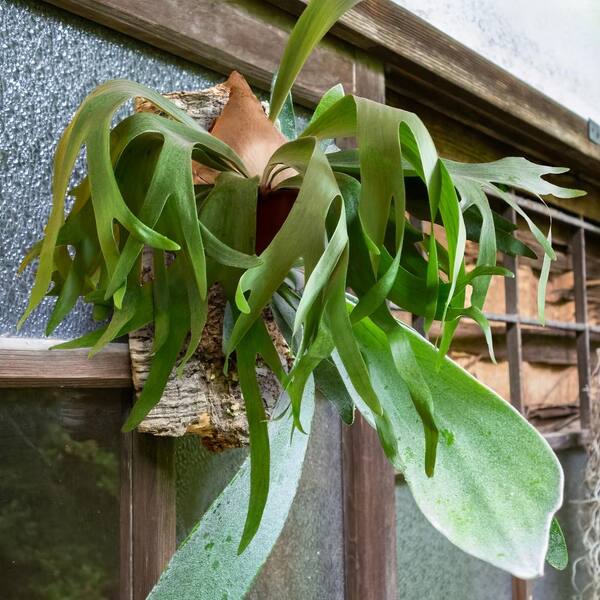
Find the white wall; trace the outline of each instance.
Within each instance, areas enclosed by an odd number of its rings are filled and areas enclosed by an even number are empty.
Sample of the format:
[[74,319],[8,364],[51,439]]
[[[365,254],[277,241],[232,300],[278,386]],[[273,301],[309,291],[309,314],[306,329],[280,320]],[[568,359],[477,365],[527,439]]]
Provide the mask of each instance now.
[[394,0],[434,26],[505,69],[586,119],[591,118],[600,123],[600,0]]

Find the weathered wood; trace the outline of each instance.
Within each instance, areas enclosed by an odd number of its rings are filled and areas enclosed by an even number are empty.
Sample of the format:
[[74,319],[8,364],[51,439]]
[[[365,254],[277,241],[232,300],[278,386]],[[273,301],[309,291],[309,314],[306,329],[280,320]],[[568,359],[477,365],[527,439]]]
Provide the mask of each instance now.
[[376,431],[358,414],[352,428],[344,427],[342,437],[345,554],[346,600],[395,600],[397,596],[396,530],[395,482],[393,469],[384,455]]
[[[290,30],[295,20],[283,11],[253,0],[230,0],[226,2],[216,2],[212,0],[178,0],[174,3],[143,0],[46,0],[51,4],[92,20],[223,74],[236,70],[241,71],[250,82],[265,89],[269,88]],[[351,90],[354,74],[354,63],[352,53],[341,41],[331,41],[320,46],[306,64],[294,88],[295,101],[311,106],[315,105],[322,93],[340,81]]]
[[150,435],[133,432],[132,437],[132,481],[131,485],[132,493],[132,543],[133,553],[132,574],[133,578],[132,595],[133,600],[142,600],[146,598],[163,571],[176,549],[176,496],[174,455],[173,448],[174,440],[169,438],[158,438]]
[[[506,323],[506,340],[509,368],[510,402],[521,414],[524,410],[522,378],[521,373],[523,360],[522,350],[521,325],[518,321],[514,323]],[[519,315],[519,305],[518,282],[519,278],[518,257],[506,255],[504,259],[504,266],[514,273],[514,278],[505,278],[504,282],[506,307],[505,308],[507,314],[514,315]],[[508,217],[511,222],[516,223],[516,212],[512,207],[508,212]]]
[[88,349],[64,350],[49,350],[61,340],[14,338],[0,338],[0,387],[74,387],[97,388],[127,388],[131,386],[131,374],[128,348],[126,344],[110,344],[92,359],[88,359]]
[[[394,470],[385,456],[376,433],[361,417],[357,416],[355,423],[350,427],[342,427],[342,462],[343,474],[345,575],[346,581],[345,597],[349,600],[395,600],[397,596],[396,527],[395,489]],[[379,101],[385,101],[385,85],[381,64],[359,55],[357,64],[356,84],[352,92]]]
[[[525,152],[528,158],[535,162],[551,164],[563,164],[563,157],[547,154],[553,147],[541,146],[535,149],[521,149],[515,142],[515,137],[512,133],[508,135],[502,127],[476,115],[471,119],[467,118],[468,112],[446,100],[441,100],[439,95],[432,93],[426,94],[394,77],[388,76],[388,85],[394,86],[394,90],[388,89],[387,96],[390,105],[414,112],[421,118],[431,134],[437,149],[441,156],[463,162],[486,162]],[[566,199],[549,196],[544,199],[550,204],[596,221],[600,222],[600,188],[588,181],[583,182],[570,173],[553,178],[553,182],[567,187],[584,188],[588,193],[585,197]]]
[[[580,228],[573,235],[572,245],[574,276],[574,287],[577,322],[588,324],[588,308],[586,282],[587,276],[586,253],[586,239],[584,230]],[[587,328],[577,334],[577,346],[579,389],[581,424],[582,428],[589,428],[591,411],[590,404],[591,362],[590,349],[590,332]]]
[[[119,463],[120,471],[120,488],[119,492],[120,514],[120,573],[119,594],[120,600],[133,600],[133,487],[133,440],[134,432],[121,433],[120,459]],[[131,394],[127,394],[122,400],[123,423],[127,417],[131,407]]]
[[512,600],[533,600],[533,584],[531,581],[518,579],[513,577],[512,582]]
[[562,450],[581,447],[585,444],[589,436],[589,431],[586,429],[577,429],[564,432],[560,431],[542,434],[552,449],[556,452]]

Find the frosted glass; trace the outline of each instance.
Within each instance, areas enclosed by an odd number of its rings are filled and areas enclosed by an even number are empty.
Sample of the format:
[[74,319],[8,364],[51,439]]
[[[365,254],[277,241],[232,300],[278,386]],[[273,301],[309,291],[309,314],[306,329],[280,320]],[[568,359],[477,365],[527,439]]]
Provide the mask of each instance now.
[[[175,439],[176,503],[176,522],[177,544],[182,543],[212,503],[235,475],[247,455],[247,448],[232,449],[218,453],[209,452],[202,444],[199,437],[194,435],[186,435]],[[240,514],[240,518],[244,518],[245,514]],[[246,508],[241,506],[242,512]]]
[[404,600],[511,600],[512,596],[510,575],[464,553],[449,542],[429,524],[416,505],[408,486],[403,483],[396,487],[398,585],[398,598]]
[[[297,495],[281,535],[246,600],[260,600],[268,598],[284,598],[310,600],[342,600],[344,596],[343,531],[340,429],[340,418],[331,404],[320,401],[316,404],[316,412],[304,467]],[[177,538],[179,543],[184,539],[212,502],[235,474],[246,453],[245,449],[232,450],[219,454],[211,454],[201,447],[195,438],[188,436],[176,441],[177,507]],[[245,519],[246,507],[242,502],[239,508],[239,519]]]
[[[44,4],[10,0],[0,0],[0,228],[0,335],[16,335],[15,325],[25,308],[33,277],[32,269],[17,279],[16,270],[27,249],[40,237],[50,209],[51,169],[54,150],[59,136],[83,98],[99,83],[113,78],[129,78],[163,91],[206,88],[221,80],[220,76],[95,24]],[[81,304],[55,332],[54,337],[70,338],[94,328],[88,308]],[[20,335],[31,337],[42,337],[53,300],[49,298],[25,325]]]
[[246,600],[280,599],[299,600],[344,600],[344,558],[341,447],[341,421],[338,413],[330,403],[321,401],[316,403],[316,410],[305,465],[298,492],[286,524],[278,541]]

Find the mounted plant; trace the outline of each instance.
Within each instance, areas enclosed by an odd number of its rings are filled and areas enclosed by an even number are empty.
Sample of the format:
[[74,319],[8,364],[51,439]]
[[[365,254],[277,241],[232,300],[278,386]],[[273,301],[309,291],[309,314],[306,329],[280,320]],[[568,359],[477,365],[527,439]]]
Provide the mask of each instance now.
[[[524,219],[544,254],[537,305],[542,323],[546,280],[553,255],[550,232],[544,234],[516,203],[506,188],[519,188],[536,196],[576,197],[584,193],[552,185],[542,177],[567,171],[512,157],[486,164],[463,164],[439,158],[427,129],[415,114],[345,94],[340,85],[325,93],[306,129],[296,136],[289,91],[307,56],[341,14],[359,0],[313,0],[292,32],[273,86],[268,118],[240,74],[233,74],[226,84],[229,99],[209,133],[176,105],[154,91],[128,81],[107,81],[85,99],[61,138],[56,151],[52,211],[43,238],[26,257],[25,264],[39,256],[36,279],[23,321],[47,294],[58,297],[47,327],[50,334],[81,298],[94,305],[95,317],[109,320],[97,330],[57,348],[91,347],[91,356],[113,340],[147,325],[153,325],[152,363],[146,382],[123,428],[134,429],[159,401],[174,367],[180,373],[200,343],[209,308],[209,290],[221,286],[226,304],[223,331],[225,369],[235,368],[244,400],[250,435],[250,459],[176,555],[153,593],[155,597],[194,597],[199,585],[211,597],[242,597],[276,541],[295,493],[313,414],[315,387],[338,408],[342,419],[350,425],[357,409],[377,431],[386,455],[406,479],[420,508],[431,523],[459,548],[523,579],[541,575],[550,538],[550,561],[564,567],[567,550],[553,515],[561,505],[563,477],[559,462],[542,437],[512,407],[445,356],[460,319],[466,316],[482,327],[493,359],[491,330],[482,310],[492,275],[513,276],[496,262],[498,254],[534,256],[533,251],[514,236],[515,226],[491,209],[488,195],[500,198]],[[276,417],[268,421],[256,373],[257,355],[269,367],[284,391],[275,409]],[[395,307],[423,317],[427,328],[439,320],[443,332],[437,348],[393,316]],[[75,202],[65,220],[65,200],[71,172],[83,145],[86,150],[88,176],[72,191]],[[134,113],[112,127],[115,112],[126,100],[142,96],[158,111]],[[468,272],[463,261],[467,239],[479,243],[478,265]],[[225,500],[250,497],[244,525]],[[339,151],[330,142],[355,137],[358,149]],[[410,225],[410,213],[431,222],[425,233]],[[142,277],[148,252],[151,256],[152,277]],[[288,345],[274,342],[274,322]],[[434,223],[445,230],[444,245],[436,237]],[[218,553],[220,567],[211,567]]]

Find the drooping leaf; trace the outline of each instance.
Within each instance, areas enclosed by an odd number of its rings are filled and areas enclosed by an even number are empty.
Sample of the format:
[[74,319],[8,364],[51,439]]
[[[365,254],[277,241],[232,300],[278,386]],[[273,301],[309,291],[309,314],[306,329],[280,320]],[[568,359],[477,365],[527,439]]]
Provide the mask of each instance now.
[[[242,599],[251,588],[252,584],[269,556],[282,530],[297,492],[309,439],[309,435],[295,435],[290,442],[291,421],[284,418],[269,422],[269,440],[272,457],[270,472],[271,487],[265,510],[269,518],[265,519],[243,554],[238,554],[238,541],[241,537],[243,526],[240,510],[248,501],[250,485],[250,460],[246,460],[236,476],[208,510],[195,529],[182,544],[169,563],[156,586],[149,595],[149,600],[196,600],[200,597],[207,600],[221,600],[225,597]],[[309,381],[302,407],[302,419],[306,429],[309,433],[314,412],[314,388]]]
[[[197,143],[206,145],[225,169],[237,169],[241,172],[245,172],[243,164],[229,148],[200,129],[190,117],[156,92],[129,81],[115,80],[101,85],[86,98],[63,134],[57,147],[54,163],[53,196],[52,211],[45,231],[36,278],[27,309],[19,323],[19,327],[46,295],[53,271],[53,256],[60,229],[64,222],[65,197],[71,173],[82,145],[86,145],[89,174],[89,188],[92,192],[98,237],[110,276],[114,270],[119,254],[114,237],[113,224],[115,220],[138,239],[159,249],[178,250],[178,245],[149,227],[133,214],[121,196],[112,166],[115,150],[111,145],[110,128],[113,116],[119,106],[132,97],[145,97],[175,120],[170,120],[154,115],[149,115],[169,129],[175,128],[196,138]],[[82,201],[75,205],[76,212],[81,209]]]
[[273,121],[277,118],[297,76],[308,57],[319,42],[341,15],[361,0],[318,0],[311,1],[298,20],[291,34],[281,59],[277,77],[271,94],[269,118]]
[[248,502],[248,511],[244,528],[237,553],[242,553],[251,541],[258,530],[266,503],[269,491],[270,469],[270,452],[267,419],[256,374],[256,346],[254,342],[256,323],[250,333],[237,346],[237,369],[241,388],[244,398],[250,438],[250,494]]
[[554,568],[561,571],[567,568],[569,560],[567,546],[563,532],[557,519],[553,517],[549,535],[549,542],[546,557],[546,561]]
[[[372,379],[384,408],[388,412],[400,451],[394,464],[405,476],[420,510],[437,529],[459,548],[521,578],[533,578],[542,574],[552,517],[562,502],[563,474],[558,460],[540,434],[511,406],[449,359],[443,357],[438,371],[434,367],[438,352],[429,342],[401,324],[410,340],[417,363],[422,370],[435,399],[437,427],[452,433],[438,448],[435,477],[427,477],[422,467],[424,448],[420,419],[412,403],[406,386],[395,370],[384,333],[367,319],[355,325],[354,330],[372,375]],[[359,398],[355,397],[356,405],[373,423],[373,418]]]

